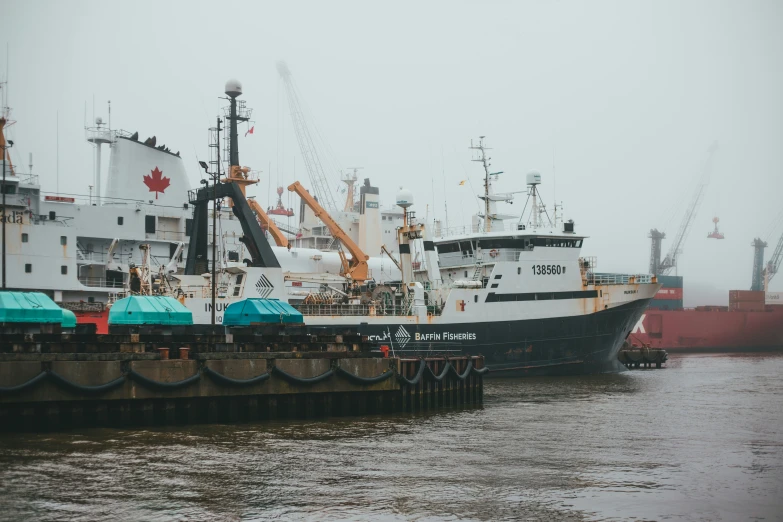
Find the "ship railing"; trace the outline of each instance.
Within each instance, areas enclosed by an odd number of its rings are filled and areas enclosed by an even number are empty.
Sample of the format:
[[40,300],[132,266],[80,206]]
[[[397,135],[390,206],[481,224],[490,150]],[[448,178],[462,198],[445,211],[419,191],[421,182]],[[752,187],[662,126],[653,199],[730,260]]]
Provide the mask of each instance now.
[[104,310],[107,306],[102,302],[87,302],[80,301],[76,302],[63,302],[57,303],[61,308],[66,309],[73,311],[88,312],[100,312]]
[[106,127],[93,127],[85,129],[85,138],[87,141],[94,142],[111,143],[115,141],[115,133]]
[[653,281],[653,276],[646,274],[624,274],[602,273],[592,273],[588,272],[584,278],[584,285],[618,285],[641,284],[651,284]]
[[438,258],[439,264],[441,268],[446,268],[458,266],[471,266],[476,264],[476,257],[472,254],[464,254],[460,252],[454,252],[452,253],[439,254]]
[[88,277],[79,277],[78,280],[81,284],[88,287],[107,288],[121,288],[125,285],[122,281],[114,280],[107,280],[106,278]]
[[[461,226],[445,228],[440,228],[437,232],[436,237],[442,238],[454,236],[459,236],[480,234],[485,232],[483,224],[474,224],[476,225]],[[490,232],[512,232],[525,231],[526,225],[515,222],[502,223],[504,224],[494,223],[491,227]]]
[[411,315],[410,306],[403,305],[398,306],[361,305],[339,304],[303,304],[294,306],[301,314],[308,316],[402,316]]
[[507,249],[491,250],[483,249],[480,253],[474,254],[463,254],[459,252],[440,254],[438,258],[440,267],[445,268],[460,266],[471,266],[481,264],[487,264],[499,262],[518,262],[521,254],[524,250],[512,249]]
[[521,254],[524,250],[512,249],[489,250],[484,249],[479,259],[484,263],[489,263],[502,261],[513,262],[518,262]]
[[6,194],[5,197],[6,207],[29,207],[30,201],[30,196],[27,194]]
[[39,185],[39,175],[35,174],[23,173],[17,173],[17,177],[19,178],[19,183],[27,184],[32,185]]

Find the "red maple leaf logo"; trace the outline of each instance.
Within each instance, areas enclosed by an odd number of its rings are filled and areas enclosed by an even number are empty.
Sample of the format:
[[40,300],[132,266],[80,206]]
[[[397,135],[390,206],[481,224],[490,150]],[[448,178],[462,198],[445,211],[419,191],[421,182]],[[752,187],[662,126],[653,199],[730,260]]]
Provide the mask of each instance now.
[[146,174],[143,178],[144,184],[148,187],[150,192],[156,192],[156,199],[158,199],[158,192],[165,193],[165,189],[170,186],[170,178],[162,176],[162,171],[160,171],[157,166],[151,172],[151,176]]

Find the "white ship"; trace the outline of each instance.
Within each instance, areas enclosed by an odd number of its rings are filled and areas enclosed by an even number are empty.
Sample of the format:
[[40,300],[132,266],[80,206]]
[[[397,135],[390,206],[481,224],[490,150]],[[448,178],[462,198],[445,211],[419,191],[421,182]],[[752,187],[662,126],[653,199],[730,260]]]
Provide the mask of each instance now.
[[[104,128],[100,122],[86,134],[98,150],[106,143],[112,152],[106,193],[102,194],[97,179],[95,200],[81,203],[75,195],[42,193],[34,175],[14,173],[7,177],[4,219],[6,225],[8,288],[45,291],[64,306],[75,310],[80,320],[99,322],[111,294],[130,290],[176,295],[194,312],[195,322],[219,322],[221,310],[231,301],[247,297],[283,298],[296,305],[309,323],[352,326],[399,353],[455,352],[484,354],[493,372],[526,373],[583,373],[615,369],[618,350],[660,285],[648,275],[621,276],[597,274],[595,259],[579,257],[585,236],[576,234],[573,222],[543,220],[537,192],[540,177],[529,174],[527,190],[533,212],[523,225],[497,213],[496,203],[510,200],[514,195],[493,193],[493,177],[485,160],[484,212],[476,216],[470,231],[444,231],[435,239],[411,211],[412,195],[402,189],[396,198],[404,223],[395,230],[397,256],[359,258],[360,247],[342,230],[330,228],[331,236],[346,244],[350,254],[270,244],[281,233],[259,225],[260,211],[244,193],[255,181],[251,170],[239,166],[236,122],[242,119],[241,86],[234,82],[226,87],[233,104],[225,119],[229,124],[229,167],[222,182],[191,191],[182,159],[152,138],[140,142],[138,135]],[[377,191],[365,191],[360,199],[360,214],[378,210]],[[225,203],[214,216],[208,204],[214,199]],[[216,240],[217,263],[211,263],[212,237]],[[212,308],[212,270],[217,282]],[[315,201],[308,205],[318,215]]]

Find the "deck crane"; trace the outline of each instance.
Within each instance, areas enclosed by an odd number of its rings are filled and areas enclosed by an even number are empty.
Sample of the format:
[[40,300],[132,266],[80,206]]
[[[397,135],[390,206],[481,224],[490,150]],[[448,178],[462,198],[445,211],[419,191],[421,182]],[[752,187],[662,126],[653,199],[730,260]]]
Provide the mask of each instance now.
[[682,246],[688,234],[703,197],[709,181],[713,160],[718,147],[717,142],[713,142],[709,149],[702,175],[690,204],[687,209],[671,247],[664,259],[660,260],[661,250],[661,242],[665,237],[665,233],[653,228],[650,232],[651,244],[650,273],[657,276],[667,275],[671,270],[677,266],[677,259],[682,250]]
[[[240,188],[242,192],[247,198],[247,202],[251,210],[256,214],[256,218],[264,231],[268,231],[273,238],[277,246],[288,247],[289,243],[283,232],[279,229],[275,223],[257,202],[251,197],[246,196],[246,186],[258,183],[258,179],[251,179],[249,175],[249,169],[246,167],[232,166],[227,177],[221,179],[225,183],[236,183]],[[233,206],[233,202],[229,203]]]
[[367,261],[369,258],[359,247],[343,230],[331,217],[312,195],[308,192],[300,182],[296,181],[287,189],[299,195],[302,199],[313,211],[316,217],[322,221],[329,229],[332,236],[340,242],[351,253],[351,258],[349,261],[342,249],[338,250],[343,269],[343,275],[358,283],[362,283],[369,278],[369,269]]
[[296,136],[307,171],[311,181],[314,194],[317,198],[330,213],[338,210],[336,202],[330,189],[328,180],[314,140],[306,121],[299,98],[298,91],[294,83],[290,70],[285,62],[279,61],[277,65],[277,69],[284,84],[286,91],[289,105],[289,109],[293,123]]

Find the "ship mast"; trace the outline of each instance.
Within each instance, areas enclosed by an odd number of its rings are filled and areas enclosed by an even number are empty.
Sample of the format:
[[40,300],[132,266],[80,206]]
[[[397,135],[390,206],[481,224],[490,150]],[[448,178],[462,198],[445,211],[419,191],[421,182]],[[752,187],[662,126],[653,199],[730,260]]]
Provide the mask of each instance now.
[[485,190],[484,195],[484,214],[485,232],[491,232],[490,209],[490,203],[489,192],[490,182],[489,161],[491,158],[486,157],[486,151],[491,149],[485,147],[483,143],[485,136],[480,136],[478,145],[474,147],[472,139],[470,149],[479,151],[480,157],[474,159],[471,161],[481,162],[485,172],[485,181],[484,186]]

